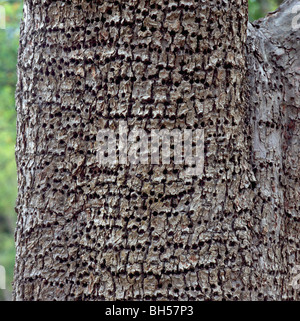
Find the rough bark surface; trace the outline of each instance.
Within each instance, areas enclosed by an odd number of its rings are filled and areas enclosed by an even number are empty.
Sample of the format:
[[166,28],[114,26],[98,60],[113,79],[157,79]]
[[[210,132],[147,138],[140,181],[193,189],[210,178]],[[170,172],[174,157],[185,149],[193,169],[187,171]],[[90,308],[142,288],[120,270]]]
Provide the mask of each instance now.
[[292,272],[299,263],[300,207],[300,188],[299,181],[300,165],[299,154],[300,150],[299,129],[300,113],[299,109],[300,105],[299,87],[300,81],[300,29],[292,29],[292,23],[296,15],[293,9],[300,1],[287,1],[275,12],[249,26],[247,53],[248,63],[248,74],[250,93],[249,107],[251,114],[252,163],[257,181],[257,194],[254,200],[256,205],[253,213],[255,218],[255,230],[264,229],[264,236],[260,233],[252,239],[256,246],[255,253],[260,259],[254,263],[261,272],[261,278],[265,289],[269,288],[269,293],[274,292],[273,299],[299,299],[299,294],[288,286],[294,276]]
[[[254,25],[249,25],[247,46],[247,0],[177,1],[55,1],[25,0],[20,44],[17,94],[18,134],[16,151],[19,189],[17,205],[18,219],[16,234],[17,251],[14,284],[14,299],[19,300],[247,300],[297,299],[297,293],[289,286],[291,269],[297,264],[299,241],[299,53],[299,30],[292,33],[286,24],[286,12],[295,1],[287,1],[276,14]],[[117,128],[120,120],[126,120],[129,128],[138,127],[145,129],[190,129],[203,128],[205,132],[205,163],[203,176],[185,176],[181,165],[122,165],[105,168],[99,166],[96,156],[98,130],[105,128]]]

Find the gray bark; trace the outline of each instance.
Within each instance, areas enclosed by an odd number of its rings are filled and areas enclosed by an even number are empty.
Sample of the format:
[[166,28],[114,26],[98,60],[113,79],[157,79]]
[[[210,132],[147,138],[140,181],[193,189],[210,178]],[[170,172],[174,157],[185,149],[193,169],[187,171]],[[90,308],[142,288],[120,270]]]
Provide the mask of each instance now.
[[[261,277],[264,283],[264,287],[275,293],[274,299],[299,299],[296,293],[289,289],[289,284],[293,277],[292,271],[299,262],[299,244],[300,198],[299,173],[300,168],[299,153],[300,149],[299,138],[299,113],[300,47],[299,43],[300,29],[292,29],[292,23],[296,15],[292,10],[295,5],[300,5],[300,1],[286,1],[279,10],[265,18],[253,24],[249,24],[247,54],[250,98],[249,102],[252,149],[252,163],[257,181],[257,194],[254,200],[256,206],[255,217],[255,225],[265,230],[263,238],[261,234],[254,237],[260,259],[257,263],[257,269],[261,271]],[[275,278],[277,286],[273,284]]]
[[[247,27],[247,0],[203,2],[197,1],[172,2],[168,1],[52,1],[25,0],[25,16],[21,31],[17,94],[18,134],[16,150],[19,190],[17,205],[18,219],[16,231],[17,251],[14,284],[14,300],[279,300],[298,299],[297,291],[290,286],[292,269],[299,261],[299,33],[291,30],[291,7],[300,1],[287,1],[276,13]],[[129,128],[138,127],[145,129],[205,128],[205,163],[203,176],[184,177],[181,165],[122,165],[105,168],[98,166],[96,135],[101,128],[116,128],[119,120],[127,120]]]

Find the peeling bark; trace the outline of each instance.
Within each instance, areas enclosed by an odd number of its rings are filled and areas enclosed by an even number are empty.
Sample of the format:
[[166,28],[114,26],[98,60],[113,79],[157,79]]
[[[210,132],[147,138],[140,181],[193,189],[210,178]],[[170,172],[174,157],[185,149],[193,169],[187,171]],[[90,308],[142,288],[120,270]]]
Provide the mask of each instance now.
[[[17,99],[17,125],[18,133],[16,150],[19,190],[16,209],[18,213],[16,236],[17,251],[14,284],[14,300],[277,300],[298,299],[296,290],[291,287],[291,269],[298,263],[299,217],[299,30],[292,32],[289,24],[291,7],[298,1],[288,1],[274,14],[247,27],[247,0],[225,1],[160,1],[52,1],[26,0],[19,52]],[[101,128],[117,128],[119,120],[126,120],[129,128],[140,127],[149,132],[153,129],[188,129],[205,128],[205,163],[203,176],[184,177],[182,165],[118,165],[105,168],[98,166],[96,135]]]

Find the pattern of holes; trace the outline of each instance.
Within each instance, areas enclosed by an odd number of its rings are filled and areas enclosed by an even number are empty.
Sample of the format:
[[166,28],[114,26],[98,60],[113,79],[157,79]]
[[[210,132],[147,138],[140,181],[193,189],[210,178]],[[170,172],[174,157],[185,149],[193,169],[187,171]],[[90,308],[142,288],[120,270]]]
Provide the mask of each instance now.
[[[17,256],[15,283],[15,295],[16,299],[106,300],[121,299],[170,300],[237,299],[262,298],[260,290],[263,285],[252,265],[252,260],[259,260],[260,253],[252,252],[253,203],[255,182],[247,160],[248,133],[244,125],[245,103],[242,90],[245,71],[244,50],[246,38],[247,0],[227,1],[223,0],[207,1],[192,0],[178,1],[145,0],[115,1],[71,1],[27,0],[24,5],[28,7],[26,22],[22,29],[17,97],[18,121],[17,161],[20,187],[17,208],[19,215],[16,234]],[[129,128],[137,126],[149,131],[154,128],[182,129],[205,128],[205,177],[183,177],[181,166],[118,166],[110,168],[99,168],[96,158],[96,136],[99,129],[116,127],[119,120],[127,120]]]

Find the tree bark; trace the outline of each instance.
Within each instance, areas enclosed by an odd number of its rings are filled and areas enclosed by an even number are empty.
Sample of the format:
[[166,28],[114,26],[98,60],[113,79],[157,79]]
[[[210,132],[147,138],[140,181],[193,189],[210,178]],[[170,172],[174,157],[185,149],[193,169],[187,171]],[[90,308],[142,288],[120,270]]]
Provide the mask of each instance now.
[[[290,289],[289,285],[293,277],[293,271],[299,262],[299,240],[300,200],[299,171],[300,167],[299,154],[299,108],[300,104],[299,95],[300,65],[299,57],[300,51],[299,39],[300,29],[292,26],[296,14],[293,9],[300,1],[286,1],[276,12],[253,24],[249,24],[247,53],[250,96],[249,102],[252,148],[252,164],[258,184],[256,189],[255,206],[255,225],[265,230],[264,235],[259,235],[253,239],[257,246],[259,258],[257,262],[257,270],[261,270],[260,274],[266,288],[275,293],[272,299],[299,299],[299,295],[295,289]],[[278,286],[273,284],[274,280]]]
[[[298,299],[297,291],[289,285],[292,280],[292,270],[299,262],[299,71],[299,30],[291,30],[292,8],[298,1],[286,1],[275,14],[248,26],[247,0],[212,0],[204,4],[199,1],[55,1],[25,0],[19,52],[17,99],[17,140],[16,151],[19,190],[17,203],[16,260],[14,283],[14,300],[283,300]],[[98,130],[105,128],[117,128],[120,120],[126,121],[129,129],[139,127],[149,132],[153,129],[205,129],[205,161],[203,176],[185,176],[183,165],[125,165],[99,166],[96,155]]]

